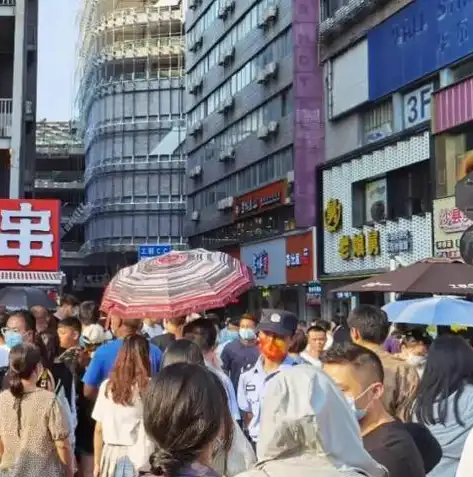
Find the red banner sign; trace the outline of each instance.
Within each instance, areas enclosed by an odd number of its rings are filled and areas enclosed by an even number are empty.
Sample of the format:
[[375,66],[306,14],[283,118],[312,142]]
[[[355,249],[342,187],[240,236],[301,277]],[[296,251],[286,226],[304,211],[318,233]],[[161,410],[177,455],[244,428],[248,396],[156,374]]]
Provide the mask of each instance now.
[[255,215],[284,204],[287,196],[287,183],[285,179],[271,184],[262,188],[244,195],[235,199],[233,207],[233,215],[235,219],[251,215]]
[[0,269],[14,271],[58,271],[60,267],[60,200],[26,200],[0,199]]

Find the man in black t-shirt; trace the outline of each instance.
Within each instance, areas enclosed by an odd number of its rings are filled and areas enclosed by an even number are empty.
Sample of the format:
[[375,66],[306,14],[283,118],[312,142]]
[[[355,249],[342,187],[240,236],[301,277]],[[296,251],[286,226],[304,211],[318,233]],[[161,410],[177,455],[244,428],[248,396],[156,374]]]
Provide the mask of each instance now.
[[151,343],[158,347],[163,352],[170,343],[177,339],[182,338],[183,328],[186,322],[186,316],[182,317],[167,319],[163,320],[163,325],[165,330],[164,334],[157,336],[151,339]]
[[390,477],[425,477],[424,461],[414,440],[405,425],[391,416],[384,407],[382,401],[384,389],[384,372],[382,364],[378,356],[370,350],[352,343],[348,342],[340,344],[335,344],[321,356],[324,369],[332,378],[343,392],[359,423],[365,448],[376,461],[383,465],[388,469]]

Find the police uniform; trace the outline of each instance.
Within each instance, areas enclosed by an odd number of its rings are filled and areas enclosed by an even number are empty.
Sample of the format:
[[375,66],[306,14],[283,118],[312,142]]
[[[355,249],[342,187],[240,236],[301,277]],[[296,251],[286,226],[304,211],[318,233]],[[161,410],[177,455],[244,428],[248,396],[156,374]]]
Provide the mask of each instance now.
[[[239,408],[244,412],[252,414],[252,419],[248,426],[248,432],[252,441],[256,443],[259,433],[261,415],[261,411],[266,385],[281,369],[294,366],[296,363],[287,356],[278,369],[270,373],[266,373],[263,366],[263,356],[261,356],[253,367],[243,372],[239,378],[237,397]],[[291,313],[280,310],[263,310],[262,317],[259,325],[257,331],[269,332],[284,337],[292,336],[296,332],[298,320],[296,316]]]

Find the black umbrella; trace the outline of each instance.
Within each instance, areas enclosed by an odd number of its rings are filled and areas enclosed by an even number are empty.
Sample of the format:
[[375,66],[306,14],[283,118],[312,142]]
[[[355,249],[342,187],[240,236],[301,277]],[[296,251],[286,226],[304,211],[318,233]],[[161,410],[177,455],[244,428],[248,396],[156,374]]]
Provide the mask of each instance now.
[[11,287],[6,287],[0,290],[0,307],[4,307],[8,310],[28,310],[34,306],[42,306],[48,309],[55,309],[57,306],[56,302],[48,296],[45,292],[40,289],[32,287],[10,286]]

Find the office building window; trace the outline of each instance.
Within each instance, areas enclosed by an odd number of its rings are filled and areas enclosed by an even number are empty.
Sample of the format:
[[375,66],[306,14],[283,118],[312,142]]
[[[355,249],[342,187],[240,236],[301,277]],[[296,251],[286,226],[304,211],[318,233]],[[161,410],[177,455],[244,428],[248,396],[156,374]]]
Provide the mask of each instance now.
[[252,134],[256,134],[262,125],[266,125],[271,121],[278,121],[292,111],[292,108],[287,106],[287,102],[283,98],[292,96],[291,88],[274,97],[256,109],[246,115],[222,132],[213,137],[213,138],[191,153],[193,157],[199,157],[195,164],[201,164],[205,161],[214,160],[218,160],[221,149],[235,146]]
[[390,98],[389,100],[371,108],[362,114],[363,134],[363,144],[367,144],[375,142],[391,135],[393,131],[393,110],[392,101]]
[[[218,64],[220,54],[225,52],[242,40],[251,32],[258,28],[257,27],[262,15],[269,6],[274,3],[274,0],[259,0],[233,27],[229,29],[223,38],[209,50],[207,54],[200,59],[192,68],[189,72],[192,81],[203,76],[212,68]],[[194,43],[205,30],[193,27],[187,34],[187,40],[188,44]]]
[[323,21],[334,16],[337,10],[338,10],[344,6],[348,5],[351,0],[323,0],[319,3],[321,3],[321,20]]
[[[222,101],[231,96],[234,96],[255,80],[258,72],[263,67],[269,63],[260,59],[270,50],[273,61],[279,61],[287,56],[291,54],[292,36],[292,30],[288,29],[282,33],[251,60],[244,65],[206,98],[195,107],[187,112],[187,123],[189,128],[198,121],[217,110]],[[191,72],[188,76],[188,84],[195,80]]]
[[441,134],[435,137],[435,149],[436,173],[435,198],[449,197],[455,194],[455,184],[465,176],[465,158],[470,158],[473,154],[473,130],[464,132],[455,134],[447,133]]
[[294,169],[293,154],[292,148],[288,148],[269,156],[262,160],[230,176],[225,178],[201,191],[189,196],[189,204],[195,207],[191,210],[200,210],[200,208],[215,206],[217,201],[230,196],[235,197],[280,179],[286,178],[288,172]]
[[399,218],[408,218],[414,215],[423,214],[431,210],[430,186],[430,165],[428,160],[416,164],[389,172],[383,177],[368,181],[363,181],[352,184],[352,212],[353,226],[358,227],[388,220],[395,220]]

